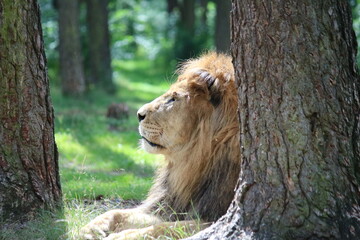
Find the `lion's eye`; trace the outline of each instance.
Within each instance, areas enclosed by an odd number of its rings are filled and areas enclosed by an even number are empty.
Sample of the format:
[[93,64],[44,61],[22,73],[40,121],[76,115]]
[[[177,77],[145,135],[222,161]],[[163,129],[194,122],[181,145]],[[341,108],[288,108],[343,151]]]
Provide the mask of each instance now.
[[172,97],[165,103],[168,104],[169,104],[175,101],[176,99],[173,97]]

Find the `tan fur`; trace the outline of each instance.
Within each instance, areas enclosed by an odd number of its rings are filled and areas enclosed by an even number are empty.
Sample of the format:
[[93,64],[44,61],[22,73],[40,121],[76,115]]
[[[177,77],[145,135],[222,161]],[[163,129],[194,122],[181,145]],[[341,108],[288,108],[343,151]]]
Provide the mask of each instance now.
[[[127,230],[128,235],[143,235],[144,231],[149,235],[156,236],[161,235],[158,231],[154,231],[161,221],[185,220],[193,218],[197,213],[203,221],[214,221],[225,212],[233,196],[240,169],[240,155],[237,110],[237,95],[234,80],[234,73],[230,56],[213,53],[208,53],[197,59],[190,60],[182,64],[178,71],[178,79],[165,94],[139,109],[138,114],[140,120],[139,131],[144,138],[141,143],[143,148],[151,153],[161,154],[165,156],[166,164],[159,171],[154,185],[150,191],[149,196],[142,205],[135,209],[130,210],[133,219],[142,214],[149,214],[147,218],[141,217],[145,222],[139,224],[137,233],[132,230]],[[125,234],[124,230],[134,226],[128,223],[129,215],[125,210],[116,210],[112,213],[101,215],[84,228],[84,233],[93,236],[94,229],[103,224],[107,227],[100,235],[107,235],[107,231],[120,231],[118,239]],[[186,212],[185,216],[173,215],[174,211],[178,213]],[[122,226],[129,225],[129,227],[108,227],[113,226]]]

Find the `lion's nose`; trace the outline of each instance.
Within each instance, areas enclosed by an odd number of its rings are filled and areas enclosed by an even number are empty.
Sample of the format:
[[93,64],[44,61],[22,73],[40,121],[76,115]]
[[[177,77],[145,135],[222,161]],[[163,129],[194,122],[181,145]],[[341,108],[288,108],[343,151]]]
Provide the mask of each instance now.
[[138,112],[137,115],[139,122],[140,122],[145,119],[146,115],[144,114],[143,116],[142,114]]
[[146,111],[144,106],[140,108],[137,113],[138,121],[140,122],[145,119],[146,115]]

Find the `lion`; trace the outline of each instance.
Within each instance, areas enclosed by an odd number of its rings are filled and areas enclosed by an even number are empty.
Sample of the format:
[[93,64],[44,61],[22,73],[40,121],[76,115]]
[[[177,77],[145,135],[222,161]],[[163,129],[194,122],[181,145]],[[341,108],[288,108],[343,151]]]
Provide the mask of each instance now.
[[195,231],[195,219],[199,218],[201,222],[200,229],[207,226],[225,214],[234,196],[234,191],[241,168],[239,137],[239,124],[237,114],[237,94],[235,86],[233,65],[229,56],[212,52],[203,55],[198,58],[186,61],[177,69],[178,79],[166,93],[140,108],[137,113],[141,138],[140,143],[142,148],[150,153],[163,155],[165,159],[165,165],[159,169],[153,185],[146,200],[137,208],[111,210],[97,217],[82,229],[83,239],[136,239],[143,237],[153,239],[165,234],[175,238],[179,237],[173,229],[177,226],[184,227],[188,230]]

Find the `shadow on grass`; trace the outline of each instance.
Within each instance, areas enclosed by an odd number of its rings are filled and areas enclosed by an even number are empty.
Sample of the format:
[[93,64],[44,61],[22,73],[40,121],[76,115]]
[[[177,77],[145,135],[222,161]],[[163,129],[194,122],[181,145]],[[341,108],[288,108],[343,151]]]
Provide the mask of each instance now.
[[36,239],[57,240],[68,239],[67,235],[68,229],[68,225],[64,215],[63,208],[58,209],[53,211],[53,212],[42,210],[37,214],[35,218],[26,222],[0,222],[0,240],[27,240]]
[[[104,172],[103,167],[105,170],[120,171],[129,171],[140,177],[148,177],[153,175],[153,166],[148,165],[146,162],[137,161],[136,162],[139,136],[135,129],[123,132],[109,131],[107,122],[105,118],[101,117],[94,119],[87,117],[81,113],[73,115],[62,115],[61,121],[57,122],[57,132],[61,133],[61,132],[69,134],[74,142],[77,142],[83,149],[85,155],[83,159],[79,159],[73,163],[84,169],[90,169],[95,172]],[[72,162],[75,156],[70,154],[68,158],[65,154],[64,158],[72,159],[69,161]],[[81,166],[81,164],[91,164],[87,167]]]

